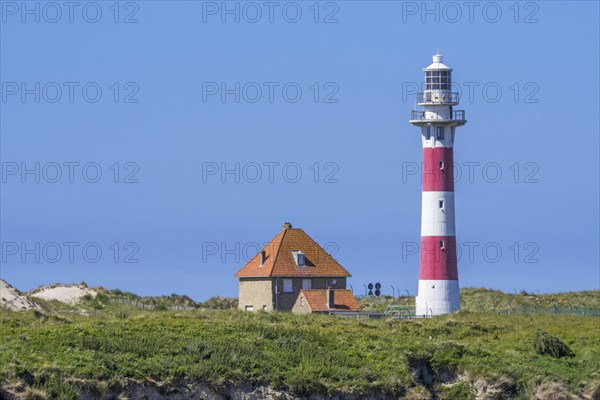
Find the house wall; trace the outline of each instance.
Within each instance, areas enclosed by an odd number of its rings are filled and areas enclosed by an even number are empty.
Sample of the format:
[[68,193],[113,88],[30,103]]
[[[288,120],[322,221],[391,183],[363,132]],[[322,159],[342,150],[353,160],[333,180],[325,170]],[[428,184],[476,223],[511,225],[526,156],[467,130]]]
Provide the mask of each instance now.
[[[289,311],[293,308],[299,293],[302,288],[302,278],[292,278],[292,293],[283,293],[283,278],[240,278],[239,285],[239,297],[238,308],[245,311],[247,306],[252,306],[255,311],[271,311],[275,308],[279,310]],[[335,289],[346,289],[346,278],[320,278],[312,278],[312,289],[326,289],[330,284]],[[336,279],[336,285],[332,285],[332,279]]]
[[309,305],[307,301],[306,300],[302,301],[300,296],[298,296],[298,297],[292,308],[291,312],[298,314],[307,314],[311,313],[311,310]]
[[239,284],[239,294],[238,309],[245,310],[247,306],[253,306],[255,312],[263,310],[269,311],[273,311],[273,283],[272,278],[241,278]]
[[[288,278],[273,278],[276,289],[275,300],[277,310],[292,310],[293,307],[298,297],[299,292],[302,288],[302,278],[292,278],[292,293],[283,293],[284,285],[283,280]],[[312,278],[312,289],[326,289],[329,284],[335,289],[346,289],[346,278],[324,278],[321,277],[317,278]],[[336,285],[332,285],[332,280],[336,279]],[[307,279],[308,277],[303,278]]]

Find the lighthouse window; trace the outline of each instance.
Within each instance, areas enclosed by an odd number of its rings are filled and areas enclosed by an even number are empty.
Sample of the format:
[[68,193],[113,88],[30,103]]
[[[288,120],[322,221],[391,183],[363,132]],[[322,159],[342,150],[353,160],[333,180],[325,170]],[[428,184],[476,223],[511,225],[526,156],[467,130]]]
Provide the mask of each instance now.
[[427,127],[426,128],[426,140],[430,140],[431,138],[431,127],[429,126]]
[[442,126],[438,127],[437,128],[437,139],[440,140],[444,140],[444,127]]
[[449,71],[426,71],[425,78],[426,90],[450,90],[451,84],[451,76]]
[[445,241],[441,240],[440,239],[439,244],[440,249],[444,249],[444,242]]
[[439,165],[439,169],[441,170],[444,169],[444,161],[440,160],[438,164]]
[[443,210],[444,206],[444,202],[443,200],[439,200],[439,209]]

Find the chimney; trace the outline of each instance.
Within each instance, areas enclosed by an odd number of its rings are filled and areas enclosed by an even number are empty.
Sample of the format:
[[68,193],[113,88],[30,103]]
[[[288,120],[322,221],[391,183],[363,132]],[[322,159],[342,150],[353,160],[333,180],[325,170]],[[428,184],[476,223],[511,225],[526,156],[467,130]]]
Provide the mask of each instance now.
[[288,222],[285,222],[283,226],[283,229],[290,229],[292,228],[292,224]]
[[328,309],[333,309],[335,308],[334,297],[334,290],[333,290],[330,285],[327,290],[327,304],[326,304]]
[[263,250],[261,251],[260,266],[263,266],[266,261],[266,252]]

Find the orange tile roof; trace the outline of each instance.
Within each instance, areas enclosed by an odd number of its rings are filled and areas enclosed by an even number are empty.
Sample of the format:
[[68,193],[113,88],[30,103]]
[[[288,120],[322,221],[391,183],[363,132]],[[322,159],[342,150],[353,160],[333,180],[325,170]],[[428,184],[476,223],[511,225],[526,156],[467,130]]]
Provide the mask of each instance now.
[[[239,278],[244,277],[351,277],[350,273],[345,269],[329,254],[301,229],[286,227],[263,249],[266,254],[266,262],[261,267],[261,251],[256,255],[241,269],[234,276]],[[292,251],[300,250],[305,254],[306,266],[297,266]]]
[[360,311],[360,306],[357,300],[354,296],[351,290],[345,289],[334,290],[334,308],[327,308],[327,289],[322,289],[304,290],[304,289],[300,291],[299,296],[304,296],[312,311],[327,311],[331,310],[348,311]]

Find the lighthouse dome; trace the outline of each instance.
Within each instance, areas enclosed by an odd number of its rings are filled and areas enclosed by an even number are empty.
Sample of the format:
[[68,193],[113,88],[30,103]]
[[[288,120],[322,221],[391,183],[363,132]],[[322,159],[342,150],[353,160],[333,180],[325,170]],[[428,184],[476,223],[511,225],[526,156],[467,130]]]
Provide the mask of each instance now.
[[440,70],[452,71],[452,68],[448,67],[447,65],[443,64],[443,56],[439,54],[435,54],[432,58],[433,63],[426,68],[422,69],[425,71]]

